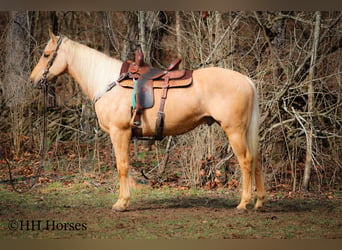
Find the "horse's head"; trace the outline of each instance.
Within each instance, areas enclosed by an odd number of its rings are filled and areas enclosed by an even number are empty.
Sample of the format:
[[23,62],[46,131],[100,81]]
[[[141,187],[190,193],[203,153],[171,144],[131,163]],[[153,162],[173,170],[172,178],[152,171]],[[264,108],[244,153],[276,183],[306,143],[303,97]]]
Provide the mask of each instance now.
[[62,46],[63,42],[62,38],[56,36],[49,30],[50,39],[46,46],[42,55],[38,63],[32,71],[30,78],[35,86],[45,77],[48,82],[59,75],[63,74],[66,70],[67,66],[66,56],[65,51]]

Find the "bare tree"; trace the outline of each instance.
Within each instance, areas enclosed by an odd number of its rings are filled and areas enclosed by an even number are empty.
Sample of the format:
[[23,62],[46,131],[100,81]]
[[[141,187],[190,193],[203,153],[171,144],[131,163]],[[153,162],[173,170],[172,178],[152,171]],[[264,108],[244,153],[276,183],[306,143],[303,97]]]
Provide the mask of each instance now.
[[175,29],[176,29],[177,49],[177,57],[180,58],[182,57],[181,42],[182,42],[181,35],[181,22],[180,11],[176,11],[175,15],[176,21],[176,25]]
[[313,83],[315,75],[316,62],[317,54],[317,50],[319,42],[320,29],[321,21],[321,15],[320,11],[315,11],[315,21],[313,41],[312,46],[310,66],[308,78],[308,108],[307,113],[308,111],[308,116],[307,120],[308,128],[306,134],[306,142],[307,140],[306,153],[305,168],[303,182],[303,186],[305,190],[309,190],[309,184],[311,172],[312,164],[312,152],[313,130],[313,122],[312,115],[314,111],[314,90]]
[[4,92],[7,105],[10,111],[10,118],[12,130],[12,138],[14,149],[16,155],[20,154],[21,144],[21,139],[24,134],[24,130],[27,129],[27,121],[23,120],[25,110],[27,103],[31,97],[30,92],[30,86],[28,80],[28,73],[30,69],[30,48],[29,43],[30,33],[29,12],[23,11],[14,11],[10,13],[10,22],[7,37],[7,41],[6,45],[7,50],[6,59],[6,63],[4,72],[3,85]]
[[136,25],[137,21],[137,18],[136,13],[128,11],[123,13],[124,18],[123,19],[123,24],[126,28],[126,33],[123,38],[122,40],[123,46],[121,54],[121,60],[125,61],[126,60],[130,58],[130,54],[136,49],[136,45],[135,42],[137,39],[138,30]]

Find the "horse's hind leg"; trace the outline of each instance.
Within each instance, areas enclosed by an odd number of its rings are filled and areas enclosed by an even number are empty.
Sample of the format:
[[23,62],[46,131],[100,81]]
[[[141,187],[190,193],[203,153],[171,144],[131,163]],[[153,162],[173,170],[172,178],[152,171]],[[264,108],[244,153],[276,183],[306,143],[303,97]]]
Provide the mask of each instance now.
[[258,209],[258,208],[262,207],[266,199],[266,193],[264,185],[264,178],[261,163],[260,153],[258,156],[257,162],[255,166],[255,175],[256,191],[257,201],[254,207],[254,209]]
[[240,204],[236,208],[246,210],[246,206],[250,203],[252,194],[252,178],[253,174],[252,167],[252,163],[253,161],[252,156],[248,148],[246,137],[245,133],[238,131],[231,132],[230,134],[228,130],[225,130],[227,135],[229,139],[229,142],[232,147],[235,154],[237,158],[242,171],[242,191]]
[[130,198],[130,187],[129,164],[129,148],[131,133],[130,129],[123,130],[119,129],[112,129],[110,132],[111,139],[114,146],[115,153],[118,173],[120,185],[119,197],[117,202],[113,205],[112,209],[116,211],[124,211],[128,207]]

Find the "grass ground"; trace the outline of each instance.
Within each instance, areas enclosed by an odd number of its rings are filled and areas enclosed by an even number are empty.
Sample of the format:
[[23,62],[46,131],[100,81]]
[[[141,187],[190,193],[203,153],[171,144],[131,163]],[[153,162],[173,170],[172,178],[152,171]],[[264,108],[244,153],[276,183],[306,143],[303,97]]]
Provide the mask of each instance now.
[[269,201],[263,210],[256,212],[239,213],[235,208],[238,203],[239,195],[236,191],[220,190],[186,189],[165,187],[154,189],[146,186],[134,191],[129,211],[118,213],[112,212],[111,207],[117,197],[117,192],[108,182],[100,185],[87,180],[70,185],[57,181],[36,187],[28,193],[20,194],[13,192],[9,186],[0,185],[0,239],[52,239],[61,238],[66,239],[77,238],[100,239],[269,239],[342,239],[342,211],[341,194],[337,192],[333,195],[269,193]]

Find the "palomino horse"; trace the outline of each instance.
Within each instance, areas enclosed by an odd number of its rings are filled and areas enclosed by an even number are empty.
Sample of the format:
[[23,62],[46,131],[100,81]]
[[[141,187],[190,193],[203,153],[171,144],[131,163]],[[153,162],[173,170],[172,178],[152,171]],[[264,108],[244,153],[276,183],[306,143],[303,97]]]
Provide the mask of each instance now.
[[[200,124],[206,122],[215,121],[224,129],[242,170],[242,189],[241,200],[237,208],[245,210],[252,198],[253,176],[255,179],[257,200],[254,209],[262,207],[265,199],[264,181],[258,149],[258,127],[259,111],[257,93],[254,85],[248,77],[231,70],[214,67],[197,69],[193,71],[193,82],[190,87],[170,89],[168,95],[165,107],[164,136],[177,135],[190,131]],[[116,211],[122,211],[127,209],[130,198],[129,147],[131,136],[132,119],[131,114],[132,96],[132,89],[124,88],[117,84],[107,92],[108,86],[119,78],[120,70],[123,62],[67,38],[57,37],[50,32],[50,39],[38,63],[33,70],[30,76],[32,82],[37,85],[45,74],[48,81],[66,72],[72,76],[91,100],[96,100],[95,109],[101,128],[109,134],[115,149],[120,188],[118,201],[111,208]],[[155,89],[155,104],[153,108],[146,109],[142,116],[143,132],[145,136],[153,136],[158,108],[160,103],[161,89]]]

